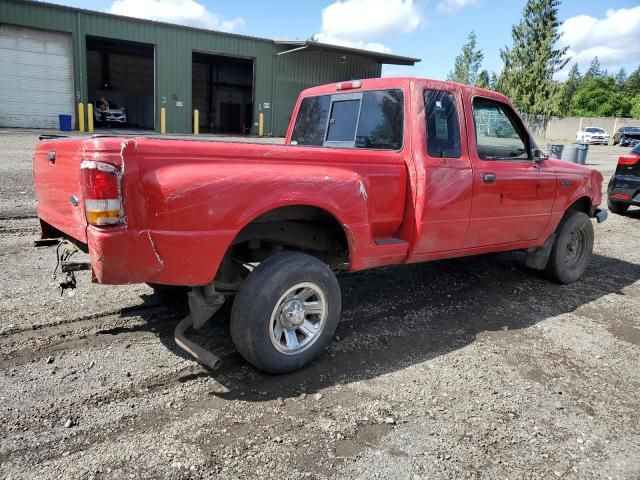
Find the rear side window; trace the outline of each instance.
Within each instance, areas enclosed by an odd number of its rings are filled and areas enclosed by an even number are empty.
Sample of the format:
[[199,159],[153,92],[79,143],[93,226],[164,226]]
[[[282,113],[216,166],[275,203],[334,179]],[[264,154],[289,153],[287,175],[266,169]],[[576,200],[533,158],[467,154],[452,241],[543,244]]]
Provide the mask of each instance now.
[[296,120],[293,132],[292,137],[299,145],[304,145],[319,146],[323,145],[328,113],[330,104],[330,96],[318,96],[316,97],[307,97],[302,100]]
[[352,142],[354,138],[357,125],[360,106],[360,99],[354,100],[335,101],[332,103],[331,114],[329,120],[327,135],[326,140],[332,142]]
[[457,110],[454,95],[448,92],[433,90],[426,90],[424,94],[425,111],[427,132],[427,148],[429,156],[434,157],[459,158],[461,155],[461,144]]
[[348,148],[356,148],[398,150],[402,147],[404,114],[402,90],[392,90],[371,91],[309,97],[302,100],[292,135],[292,143],[300,145],[332,146]]
[[384,149],[398,150],[402,147],[403,135],[403,95],[401,90],[385,90],[383,91],[372,91],[363,93],[362,106],[358,127],[355,146],[359,148]]

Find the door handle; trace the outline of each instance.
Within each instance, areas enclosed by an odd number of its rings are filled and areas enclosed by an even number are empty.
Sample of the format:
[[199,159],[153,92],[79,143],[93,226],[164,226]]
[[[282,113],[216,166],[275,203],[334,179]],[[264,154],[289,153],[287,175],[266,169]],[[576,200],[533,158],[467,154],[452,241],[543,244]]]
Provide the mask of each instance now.
[[496,179],[496,174],[494,173],[483,173],[482,176],[483,181],[486,183],[495,183]]

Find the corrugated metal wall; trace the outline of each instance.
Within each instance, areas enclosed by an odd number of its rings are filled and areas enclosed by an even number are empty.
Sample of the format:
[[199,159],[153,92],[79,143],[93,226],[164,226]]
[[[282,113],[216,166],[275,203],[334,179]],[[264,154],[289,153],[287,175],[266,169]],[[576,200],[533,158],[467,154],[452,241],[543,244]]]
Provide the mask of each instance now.
[[191,132],[192,113],[192,52],[197,51],[255,59],[254,120],[266,101],[273,111],[265,110],[265,132],[284,135],[297,96],[302,89],[319,84],[358,78],[379,77],[382,66],[372,57],[330,52],[301,51],[279,56],[274,53],[284,50],[268,40],[186,28],[98,14],[34,2],[14,0],[1,0],[0,5],[0,23],[52,30],[71,32],[73,37],[74,61],[74,87],[77,101],[87,102],[88,96],[86,35],[145,43],[155,45],[156,82],[156,127],[159,121],[159,107],[164,106],[167,110],[167,131],[178,133]]
[[374,58],[356,55],[347,55],[337,52],[311,51],[303,50],[275,57],[274,98],[273,106],[274,130],[279,136],[285,132],[299,92],[312,86],[354,79],[380,77],[381,71],[381,66]]

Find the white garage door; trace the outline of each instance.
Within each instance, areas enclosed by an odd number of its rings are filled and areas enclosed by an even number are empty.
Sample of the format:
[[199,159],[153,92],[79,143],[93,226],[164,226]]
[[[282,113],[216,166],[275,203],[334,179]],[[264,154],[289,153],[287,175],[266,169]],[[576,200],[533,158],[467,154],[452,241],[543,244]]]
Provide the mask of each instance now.
[[70,34],[25,28],[7,25],[0,25],[0,126],[9,127],[44,128],[58,128],[58,114],[70,114],[74,116],[74,98],[72,64],[72,46]]

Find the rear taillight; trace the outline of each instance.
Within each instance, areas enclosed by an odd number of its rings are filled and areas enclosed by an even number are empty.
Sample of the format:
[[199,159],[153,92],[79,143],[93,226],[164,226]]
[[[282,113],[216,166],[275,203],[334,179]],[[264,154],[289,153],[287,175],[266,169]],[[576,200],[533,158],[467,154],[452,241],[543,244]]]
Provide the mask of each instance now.
[[631,155],[626,155],[624,156],[620,156],[618,160],[618,165],[631,166],[636,164],[640,158],[640,157]]
[[123,223],[123,215],[120,188],[120,171],[112,165],[105,163],[85,160],[81,164],[81,180],[86,218],[89,224],[101,226]]

